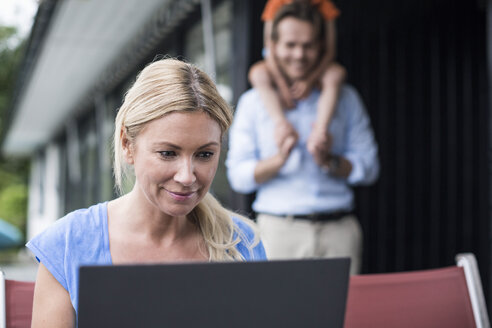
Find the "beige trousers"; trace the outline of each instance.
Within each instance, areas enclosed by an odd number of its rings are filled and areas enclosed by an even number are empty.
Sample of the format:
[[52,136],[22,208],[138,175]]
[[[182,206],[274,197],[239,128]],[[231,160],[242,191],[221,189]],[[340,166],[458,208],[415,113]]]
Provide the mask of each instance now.
[[352,215],[345,216],[338,220],[323,222],[313,222],[309,221],[263,214],[259,214],[257,218],[257,223],[268,259],[324,258],[337,257],[351,257],[351,274],[360,274],[362,247],[362,231],[359,223],[356,217]]

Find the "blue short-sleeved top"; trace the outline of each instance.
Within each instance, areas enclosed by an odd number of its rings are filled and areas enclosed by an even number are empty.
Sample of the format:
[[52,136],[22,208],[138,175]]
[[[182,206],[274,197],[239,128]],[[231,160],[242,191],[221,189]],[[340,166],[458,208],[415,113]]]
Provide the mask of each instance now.
[[[57,221],[50,227],[29,241],[26,245],[37,258],[69,293],[74,309],[78,310],[78,284],[79,266],[84,265],[112,265],[109,243],[107,208],[107,201],[87,208],[74,211]],[[261,242],[253,248],[251,247],[254,237],[254,233],[248,225],[239,218],[233,217],[234,222],[241,232],[241,241],[236,247],[246,261],[267,259]]]

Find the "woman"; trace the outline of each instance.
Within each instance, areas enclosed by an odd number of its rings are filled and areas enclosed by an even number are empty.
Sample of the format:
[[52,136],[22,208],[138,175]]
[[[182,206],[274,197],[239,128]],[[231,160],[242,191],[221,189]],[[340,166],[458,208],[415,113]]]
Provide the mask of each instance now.
[[139,75],[135,83],[128,92],[115,120],[114,147],[114,168],[116,184],[121,193],[123,184],[135,180],[130,192],[114,200],[70,213],[26,245],[40,261],[34,296],[33,315],[33,327],[71,327],[75,326],[78,297],[78,267],[83,264],[102,264],[154,263],[188,261],[265,260],[264,249],[249,221],[223,208],[208,192],[218,165],[222,138],[232,120],[230,108],[220,96],[213,82],[202,72],[192,65],[171,59],[164,59],[148,65]]

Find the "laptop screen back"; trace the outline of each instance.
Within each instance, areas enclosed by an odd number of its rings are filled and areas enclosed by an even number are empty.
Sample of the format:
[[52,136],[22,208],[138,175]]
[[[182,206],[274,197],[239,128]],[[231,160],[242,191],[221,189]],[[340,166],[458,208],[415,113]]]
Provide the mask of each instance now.
[[349,276],[350,259],[341,258],[336,259],[248,262],[171,264],[160,265],[110,266],[86,266],[80,268],[78,322],[78,328],[117,327],[201,327],[226,328],[317,327],[343,327]]

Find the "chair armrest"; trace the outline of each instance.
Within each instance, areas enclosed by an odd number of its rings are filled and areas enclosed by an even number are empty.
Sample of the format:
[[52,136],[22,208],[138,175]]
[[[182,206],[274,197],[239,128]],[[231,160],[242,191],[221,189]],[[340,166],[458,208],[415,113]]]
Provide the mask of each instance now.
[[471,253],[460,253],[462,254],[457,254],[455,259],[458,266],[463,267],[471,302],[472,307],[477,328],[490,328],[490,324],[481,281],[475,256]]

